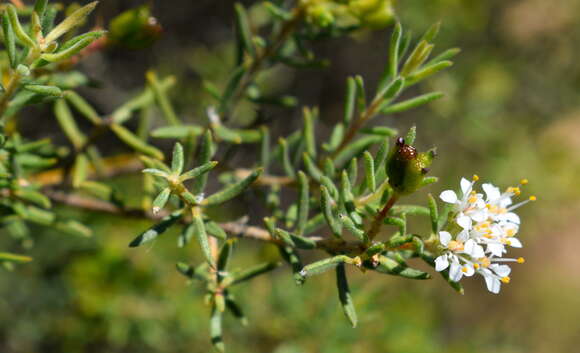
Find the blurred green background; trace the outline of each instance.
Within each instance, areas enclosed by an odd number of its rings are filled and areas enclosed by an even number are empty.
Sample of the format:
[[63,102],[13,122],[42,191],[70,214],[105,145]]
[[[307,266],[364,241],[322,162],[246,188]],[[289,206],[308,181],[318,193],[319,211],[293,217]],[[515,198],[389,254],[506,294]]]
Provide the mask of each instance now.
[[[412,93],[443,90],[447,97],[422,109],[379,119],[376,123],[407,129],[417,123],[419,147],[437,146],[440,154],[432,172],[442,179],[428,190],[435,195],[448,188],[456,188],[460,177],[478,174],[483,179],[506,187],[528,177],[525,195],[536,194],[540,200],[521,209],[523,249],[513,255],[526,257],[526,265],[514,266],[512,281],[497,295],[487,293],[482,278],[465,279],[466,295],[457,295],[438,276],[424,283],[374,274],[352,273],[350,277],[360,321],[357,329],[350,329],[338,305],[332,274],[323,275],[297,288],[285,267],[236,289],[250,322],[244,329],[230,316],[226,321],[226,342],[230,352],[422,352],[575,352],[580,345],[580,259],[576,250],[580,245],[576,222],[580,211],[580,59],[580,1],[503,0],[405,0],[396,6],[402,24],[419,34],[435,21],[443,21],[437,49],[457,46],[462,49],[453,68],[430,79]],[[203,289],[193,282],[190,286],[174,269],[175,262],[201,258],[194,246],[178,250],[175,236],[169,233],[147,248],[129,249],[126,244],[149,223],[65,210],[96,230],[94,239],[76,239],[39,228],[30,254],[35,261],[0,274],[0,352],[210,352],[207,323],[208,309],[202,302]],[[145,71],[152,67],[178,77],[179,88],[172,91],[178,109],[186,119],[197,120],[207,99],[200,91],[202,75],[218,81],[232,64],[232,5],[231,1],[123,1],[103,0],[97,13],[104,20],[138,4],[149,3],[164,29],[162,38],[149,48],[134,51],[119,47],[90,58],[82,68],[101,83],[100,89],[88,89],[82,92],[106,114],[143,85]],[[323,71],[297,71],[281,68],[272,70],[269,81],[272,91],[283,90],[297,96],[302,104],[319,105],[322,112],[321,136],[325,136],[341,115],[345,76],[360,73],[372,89],[385,63],[390,28],[382,31],[319,43],[317,52],[333,64]],[[238,246],[234,262],[247,265],[272,256],[272,248],[247,240]],[[269,111],[278,134],[300,125],[299,109]],[[114,182],[129,195],[134,179],[125,176]],[[241,164],[252,156],[237,156]],[[426,192],[416,201],[426,203]],[[0,235],[0,247],[8,240]]]

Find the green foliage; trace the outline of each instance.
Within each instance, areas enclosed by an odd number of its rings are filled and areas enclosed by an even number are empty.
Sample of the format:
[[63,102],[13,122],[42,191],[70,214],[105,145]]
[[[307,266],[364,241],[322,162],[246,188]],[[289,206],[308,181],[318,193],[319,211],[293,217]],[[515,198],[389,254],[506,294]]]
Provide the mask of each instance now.
[[[232,288],[267,273],[282,264],[277,259],[239,266],[235,261],[235,244],[249,238],[271,244],[290,268],[294,282],[301,284],[310,277],[335,270],[338,303],[352,327],[357,326],[356,298],[349,288],[346,267],[365,273],[380,273],[410,279],[428,279],[431,275],[408,264],[418,259],[433,267],[440,249],[433,236],[441,229],[449,212],[440,212],[432,195],[425,205],[397,204],[401,198],[416,193],[438,179],[427,175],[436,151],[416,152],[417,129],[413,127],[403,139],[394,127],[381,125],[379,118],[423,106],[444,96],[439,92],[420,94],[408,89],[449,67],[457,49],[447,50],[429,61],[440,24],[433,25],[415,44],[398,22],[393,28],[384,69],[376,87],[370,87],[359,74],[346,78],[342,117],[324,141],[319,131],[323,112],[317,107],[303,107],[300,127],[285,135],[253,117],[242,121],[243,112],[249,106],[258,116],[269,113],[265,106],[276,105],[290,118],[290,109],[299,103],[296,98],[284,94],[270,95],[260,80],[268,71],[283,65],[297,70],[319,68],[324,61],[313,53],[319,39],[341,39],[357,31],[382,28],[396,21],[391,0],[370,1],[300,1],[293,7],[282,6],[279,1],[257,5],[267,15],[261,23],[253,23],[251,11],[235,3],[235,63],[223,85],[204,77],[204,85],[214,101],[205,107],[206,119],[192,122],[173,101],[171,87],[177,83],[173,76],[163,77],[153,70],[146,72],[142,91],[105,115],[81,95],[79,88],[90,84],[74,65],[92,50],[97,50],[108,40],[112,43],[128,42],[136,47],[152,42],[159,28],[152,23],[148,6],[130,10],[110,22],[111,34],[100,30],[79,32],[98,2],[68,11],[63,20],[53,27],[52,20],[61,7],[41,1],[23,11],[10,4],[2,7],[2,36],[7,82],[0,92],[0,117],[3,129],[0,144],[0,222],[19,242],[30,238],[29,223],[85,237],[92,232],[78,220],[63,217],[52,203],[146,219],[150,224],[128,246],[135,247],[158,241],[165,242],[173,228],[180,228],[177,247],[186,247],[193,238],[201,255],[192,259],[193,265],[177,262],[177,270],[190,280],[200,281],[208,299],[210,340],[218,351],[224,351],[224,313],[230,314],[245,326],[244,305],[234,297]],[[68,143],[59,146],[48,140],[29,140],[21,136],[18,124],[19,113],[33,104],[51,105],[56,124]],[[138,194],[139,208],[127,197],[123,199],[107,181],[108,174],[142,171]],[[131,152],[134,167],[129,171],[109,166],[111,158],[103,158],[98,140],[109,133],[121,147]],[[408,218],[423,217],[432,227],[428,234],[409,233]],[[1,263],[22,264],[32,260],[26,255],[1,252]],[[229,208],[244,199],[251,206],[234,219]],[[249,151],[250,167],[242,167],[233,156],[238,151]],[[320,259],[303,265],[302,250],[318,253]],[[61,177],[55,184],[42,177],[56,169]],[[444,279],[459,293],[464,290],[443,271]],[[253,218],[267,209],[263,227]],[[168,140],[173,147],[170,155],[159,139]],[[150,112],[159,117],[151,130]],[[27,24],[22,22],[23,14],[31,15]]]

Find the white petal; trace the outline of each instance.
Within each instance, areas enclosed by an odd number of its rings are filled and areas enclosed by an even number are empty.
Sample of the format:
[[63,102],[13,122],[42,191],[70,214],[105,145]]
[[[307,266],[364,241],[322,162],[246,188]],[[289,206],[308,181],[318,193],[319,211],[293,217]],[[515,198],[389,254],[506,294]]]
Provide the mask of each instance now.
[[469,238],[469,232],[465,230],[462,230],[457,236],[457,240],[463,242],[467,241]]
[[493,255],[500,257],[503,255],[505,249],[503,244],[493,243],[492,244],[488,244],[487,248],[487,252],[489,252]]
[[505,277],[509,275],[511,272],[511,268],[507,265],[500,265],[496,263],[497,264],[494,264],[490,265],[490,269],[492,269],[497,275],[501,277]]
[[472,222],[470,217],[463,215],[459,215],[456,220],[457,224],[463,228],[463,229],[467,230],[471,229]]
[[462,266],[457,262],[452,262],[450,266],[449,275],[450,280],[456,282],[457,282],[462,278],[463,274],[462,270],[461,272],[461,268]]
[[441,200],[447,203],[455,204],[456,203],[458,199],[456,194],[454,191],[450,190],[445,190],[439,196]]
[[463,269],[465,269],[465,272],[463,272],[463,275],[467,277],[468,277],[472,276],[475,272],[475,271],[472,265],[466,265],[468,264],[464,265]]
[[450,233],[445,231],[440,231],[439,234],[440,242],[443,246],[447,247],[452,238]]
[[484,257],[484,253],[483,248],[474,241],[474,240],[471,239],[466,242],[464,247],[464,251],[473,258],[479,258]]
[[460,182],[461,188],[463,195],[464,196],[468,194],[471,191],[472,183],[465,178],[462,178]]
[[498,294],[500,290],[501,286],[501,282],[497,279],[490,276],[484,276],[487,287],[487,289],[491,292],[495,294]]
[[516,238],[512,237],[508,239],[510,243],[510,246],[513,247],[518,248],[522,248],[523,246],[520,240]]
[[449,268],[449,262],[447,256],[448,255],[441,255],[435,259],[435,265],[436,265],[435,269],[439,272],[445,270],[448,266]]
[[512,212],[507,212],[509,213],[501,214],[498,216],[498,220],[508,222],[519,225],[520,223],[520,218],[517,214]]
[[488,217],[488,214],[487,209],[483,209],[475,211],[474,211],[470,213],[470,217],[476,222],[481,222],[485,221]]
[[501,196],[499,188],[495,187],[493,184],[487,183],[482,185],[482,187],[487,196],[487,200],[491,202],[492,201],[497,200]]

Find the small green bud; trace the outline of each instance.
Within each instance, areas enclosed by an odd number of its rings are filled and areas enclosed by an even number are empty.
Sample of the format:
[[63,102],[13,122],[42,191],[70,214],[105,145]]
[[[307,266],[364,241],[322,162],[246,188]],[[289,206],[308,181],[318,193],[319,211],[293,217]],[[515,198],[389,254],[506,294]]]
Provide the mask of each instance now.
[[434,149],[423,153],[418,153],[415,147],[406,144],[403,138],[399,137],[395,145],[391,151],[386,166],[386,171],[389,178],[389,183],[396,192],[403,195],[412,193],[420,187],[436,154]]

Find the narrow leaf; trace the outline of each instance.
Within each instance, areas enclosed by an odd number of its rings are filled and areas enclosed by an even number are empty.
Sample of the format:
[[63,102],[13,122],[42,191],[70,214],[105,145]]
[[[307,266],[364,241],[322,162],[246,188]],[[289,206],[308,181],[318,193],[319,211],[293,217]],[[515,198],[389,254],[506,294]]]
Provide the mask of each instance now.
[[357,326],[357,316],[352,297],[348,284],[345,268],[344,264],[340,263],[336,268],[336,277],[339,299],[345,315],[351,324],[353,328]]
[[98,3],[97,0],[82,7],[75,11],[58,25],[49,33],[45,36],[45,42],[48,44],[62,36],[64,34],[70,31],[84,22],[86,17],[92,12]]
[[427,94],[421,95],[399,103],[387,107],[381,112],[384,114],[389,114],[402,112],[410,109],[415,108],[441,98],[445,95],[440,92],[433,92]]
[[203,199],[202,204],[207,206],[211,205],[215,205],[223,203],[237,196],[247,189],[254,181],[258,179],[262,172],[261,167],[251,173],[249,176],[235,184],[229,186],[225,188],[220,191],[213,194],[204,200]]
[[155,239],[160,235],[164,233],[167,229],[177,222],[182,216],[182,211],[177,211],[165,217],[158,223],[152,227],[142,233],[132,241],[129,245],[131,247],[137,247],[142,245]]

